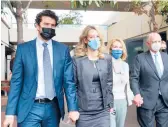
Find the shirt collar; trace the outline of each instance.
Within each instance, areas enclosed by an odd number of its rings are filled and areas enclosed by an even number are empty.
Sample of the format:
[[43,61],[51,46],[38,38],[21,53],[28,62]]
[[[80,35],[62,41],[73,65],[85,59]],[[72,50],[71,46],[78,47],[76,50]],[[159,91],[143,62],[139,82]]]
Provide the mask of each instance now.
[[151,51],[150,52],[153,57],[156,55],[156,56],[160,56],[161,55],[159,51],[156,53],[155,53]]
[[[43,46],[42,45],[44,42],[45,41],[41,40],[38,36],[36,40],[36,41],[39,46]],[[47,46],[52,45],[52,39],[51,39],[46,42],[44,43],[47,43],[49,45]]]

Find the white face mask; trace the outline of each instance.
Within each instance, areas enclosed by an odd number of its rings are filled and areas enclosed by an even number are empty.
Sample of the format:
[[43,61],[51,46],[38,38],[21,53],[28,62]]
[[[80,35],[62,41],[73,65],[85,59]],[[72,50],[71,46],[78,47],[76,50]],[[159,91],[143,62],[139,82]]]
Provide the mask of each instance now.
[[153,43],[151,47],[153,51],[158,52],[161,48],[161,43]]

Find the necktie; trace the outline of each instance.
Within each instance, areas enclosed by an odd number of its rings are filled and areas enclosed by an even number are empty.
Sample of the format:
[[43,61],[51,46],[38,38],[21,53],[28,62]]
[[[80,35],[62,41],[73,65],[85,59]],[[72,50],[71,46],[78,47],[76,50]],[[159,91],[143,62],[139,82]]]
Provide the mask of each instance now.
[[47,45],[48,45],[47,43],[43,43],[44,50],[43,51],[43,62],[44,76],[45,89],[45,93],[46,97],[47,98],[51,100],[54,98],[54,94],[55,90],[54,92],[53,81],[53,76],[51,63],[49,51]]
[[161,78],[162,74],[158,60],[158,55],[156,53],[155,58],[155,65],[160,78]]

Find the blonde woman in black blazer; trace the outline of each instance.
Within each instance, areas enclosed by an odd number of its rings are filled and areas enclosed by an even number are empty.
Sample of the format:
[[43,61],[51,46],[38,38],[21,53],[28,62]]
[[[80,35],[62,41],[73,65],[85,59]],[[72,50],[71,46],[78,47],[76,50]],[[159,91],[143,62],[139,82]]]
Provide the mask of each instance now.
[[102,53],[102,49],[103,43],[102,39],[98,31],[95,27],[91,26],[87,26],[83,31],[81,36],[80,37],[80,41],[75,50],[74,65],[74,77],[77,87],[78,105],[79,107],[80,117],[76,124],[77,127],[89,127],[93,126],[102,127],[110,127],[110,116],[109,111],[111,111],[113,107],[112,81],[112,63],[111,56],[106,55]]

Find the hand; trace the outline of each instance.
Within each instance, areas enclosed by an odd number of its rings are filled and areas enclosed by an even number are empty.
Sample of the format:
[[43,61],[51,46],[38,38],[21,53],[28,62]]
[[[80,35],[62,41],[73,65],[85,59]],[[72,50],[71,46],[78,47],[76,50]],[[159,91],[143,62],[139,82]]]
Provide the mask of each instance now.
[[14,122],[15,118],[13,115],[9,115],[8,117],[8,114],[5,118],[4,123],[3,122],[4,127],[13,127],[14,126]]
[[109,112],[113,112],[114,110],[112,107],[109,111]]
[[64,123],[69,124],[75,125],[76,122],[74,122],[70,119],[68,117],[68,120]]
[[69,119],[74,123],[77,122],[75,121],[79,119],[79,112],[77,111],[70,111],[68,115]]
[[143,103],[143,99],[140,94],[139,94],[135,95],[135,96],[133,100],[133,102],[138,108],[139,106],[140,108]]

